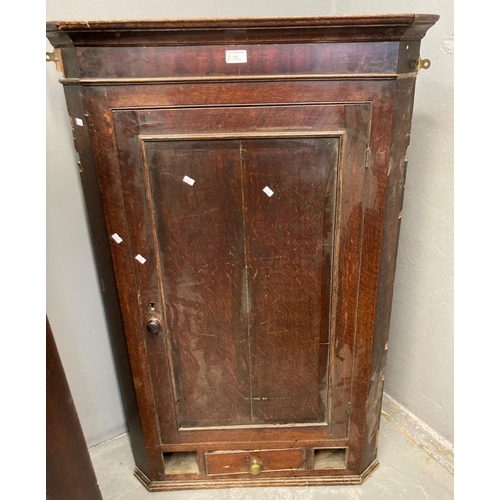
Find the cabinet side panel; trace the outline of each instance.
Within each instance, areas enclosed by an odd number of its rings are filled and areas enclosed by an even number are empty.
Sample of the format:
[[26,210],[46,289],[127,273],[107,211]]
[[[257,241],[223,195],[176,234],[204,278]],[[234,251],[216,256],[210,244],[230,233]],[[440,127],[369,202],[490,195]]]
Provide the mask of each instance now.
[[[142,263],[134,257],[134,250],[132,240],[133,233],[129,229],[126,214],[123,184],[120,168],[117,146],[113,126],[112,112],[109,106],[106,89],[99,87],[86,88],[87,106],[92,135],[97,171],[108,232],[111,241],[111,235],[115,233],[120,235],[123,240],[121,244],[113,244],[111,248],[112,257],[123,320],[128,355],[134,384],[139,416],[150,473],[150,480],[160,480],[164,479],[164,464],[160,446],[159,428],[150,371],[145,334],[146,326],[139,307],[137,292],[138,274],[140,277]],[[148,267],[152,263],[148,260]]]
[[[376,301],[376,293],[379,263],[379,252],[381,247],[385,193],[387,177],[392,121],[392,110],[394,91],[394,82],[386,82],[380,90],[379,96],[372,100],[369,147],[359,168],[365,172],[362,204],[355,204],[351,206],[352,213],[347,224],[346,239],[352,234],[351,219],[361,226],[361,236],[360,247],[361,257],[356,275],[346,265],[342,267],[352,280],[357,276],[358,282],[357,300],[346,309],[354,322],[354,364],[352,368],[352,390],[350,399],[349,436],[349,450],[347,461],[350,467],[358,473],[362,473],[361,463],[363,448],[370,377],[371,357]],[[359,118],[354,110],[347,122],[347,130],[354,132],[358,129]]]
[[377,287],[377,297],[373,337],[369,388],[362,462],[362,471],[376,459],[380,420],[389,328],[400,226],[400,220],[399,216],[402,208],[406,170],[406,151],[409,141],[414,95],[415,77],[401,77],[396,82],[388,175],[387,181],[382,238]]
[[[108,328],[113,348],[114,360],[118,376],[122,400],[133,450],[135,462],[146,475],[149,470],[144,441],[139,418],[138,409],[124,333],[124,329],[109,242],[97,173],[88,123],[85,118],[87,114],[83,88],[78,85],[66,85],[64,89],[67,103],[68,111],[72,121],[75,147],[80,159],[81,178],[94,254],[102,286],[102,296],[105,308]],[[73,117],[82,117],[85,126],[74,127]]]

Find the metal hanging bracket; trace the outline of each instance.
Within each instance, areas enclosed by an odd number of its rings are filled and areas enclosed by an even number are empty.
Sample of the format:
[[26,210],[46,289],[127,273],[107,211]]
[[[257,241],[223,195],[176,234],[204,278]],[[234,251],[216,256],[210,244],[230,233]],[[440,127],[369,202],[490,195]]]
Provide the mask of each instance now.
[[59,48],[55,48],[53,52],[46,52],[46,61],[49,62],[54,62],[56,66],[56,70],[60,72],[64,76],[62,61],[61,53],[61,49]]
[[428,69],[431,65],[431,61],[428,59],[423,59],[419,57],[416,61],[413,62],[412,67],[412,68],[416,70],[417,74],[421,69]]

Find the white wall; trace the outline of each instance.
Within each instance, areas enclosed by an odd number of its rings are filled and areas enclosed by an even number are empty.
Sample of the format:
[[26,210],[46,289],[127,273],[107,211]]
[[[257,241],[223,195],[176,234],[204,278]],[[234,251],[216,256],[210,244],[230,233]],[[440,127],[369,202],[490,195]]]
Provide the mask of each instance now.
[[[89,447],[126,431],[99,289],[89,237],[82,193],[62,86],[53,63],[48,63],[47,69],[47,311],[86,439]],[[306,2],[299,0],[253,0],[249,3],[235,0],[220,0],[213,4],[200,0],[185,0],[181,2],[154,0],[139,2],[132,0],[112,0],[108,2],[97,0],[47,0],[46,7],[47,20],[143,19],[151,18],[263,17],[270,16],[333,15],[333,4],[331,0],[310,0]]]
[[439,14],[442,18],[431,28],[422,42],[421,57],[431,59],[431,68],[420,72],[417,81],[410,145],[408,152],[408,167],[392,313],[385,387],[386,392],[448,440],[453,442],[453,203],[453,38],[454,16],[452,0],[422,0],[418,2],[407,0],[379,0],[375,3],[364,0],[336,0],[335,15],[390,13],[418,13]]
[[201,0],[186,0],[181,2],[170,0],[149,0],[145,2],[139,2],[132,0],[111,0],[105,3],[98,0],[88,0],[84,2],[77,0],[47,0],[46,6],[47,20],[68,20],[143,19],[194,18],[266,17],[279,16],[297,16],[334,15],[334,6],[332,0],[254,0],[250,1],[228,0],[218,0],[214,2],[209,2]]

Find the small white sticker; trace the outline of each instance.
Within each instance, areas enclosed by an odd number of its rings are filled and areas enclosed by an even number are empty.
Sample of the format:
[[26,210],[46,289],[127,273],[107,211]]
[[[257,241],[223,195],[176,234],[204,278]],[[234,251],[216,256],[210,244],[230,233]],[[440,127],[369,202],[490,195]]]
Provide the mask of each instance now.
[[120,244],[123,240],[117,233],[115,233],[111,236],[112,238],[116,243]]
[[143,264],[147,261],[146,260],[142,255],[139,254],[135,256],[135,259],[141,263],[142,264]]
[[188,176],[184,176],[183,181],[191,186],[193,186],[195,182],[196,181]]
[[81,126],[83,126],[83,120],[79,118],[77,118],[75,119],[76,125]]
[[247,51],[245,50],[227,50],[225,51],[226,57],[226,63],[246,63],[247,61]]
[[273,196],[274,192],[275,191],[272,191],[267,185],[263,190],[265,194],[269,197]]

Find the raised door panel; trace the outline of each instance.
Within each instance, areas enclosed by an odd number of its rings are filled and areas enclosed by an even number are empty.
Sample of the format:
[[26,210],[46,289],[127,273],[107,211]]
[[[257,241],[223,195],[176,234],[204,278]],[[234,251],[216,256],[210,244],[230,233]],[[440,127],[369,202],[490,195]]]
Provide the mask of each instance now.
[[287,424],[296,423],[327,423],[327,389],[328,347],[330,340],[332,308],[332,272],[334,209],[337,184],[338,150],[339,137],[308,137],[289,139],[261,139],[242,141],[243,182],[249,297],[249,322],[251,362],[252,414],[254,422]]
[[172,357],[179,427],[216,426],[261,423],[325,423],[327,357],[324,352],[330,337],[332,270],[333,214],[338,146],[337,138],[312,138],[292,139],[269,138],[245,140],[146,141],[144,147],[156,236],[168,331],[172,344]]
[[[165,326],[158,335],[144,333],[163,444],[266,439],[280,427],[284,440],[299,436],[314,440],[346,438],[353,350],[338,354],[333,346],[353,337],[353,332],[335,331],[335,309],[342,289],[342,301],[355,300],[356,290],[349,286],[338,267],[341,259],[355,269],[359,255],[342,249],[339,231],[343,202],[361,204],[365,150],[368,143],[370,108],[365,104],[235,108],[199,108],[114,111],[113,115],[133,253],[136,257],[135,267],[138,302],[144,324],[154,316]],[[356,119],[356,134],[348,134],[346,123]],[[349,180],[343,179],[343,169],[349,173]],[[342,185],[350,188],[343,194]]]
[[149,141],[144,144],[146,169],[151,191],[151,210],[154,220],[160,281],[163,291],[167,332],[170,340],[178,423],[179,427],[251,424],[250,371],[248,347],[246,269],[241,181],[240,141],[209,141]]

